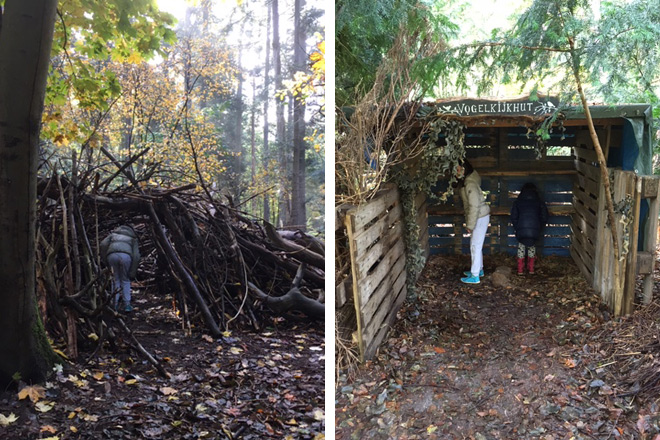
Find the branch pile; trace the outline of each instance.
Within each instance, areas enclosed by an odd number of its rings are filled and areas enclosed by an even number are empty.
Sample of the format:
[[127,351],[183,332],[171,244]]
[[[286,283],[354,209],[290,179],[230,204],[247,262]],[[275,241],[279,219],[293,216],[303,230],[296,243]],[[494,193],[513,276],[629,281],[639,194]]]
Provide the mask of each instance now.
[[136,284],[156,289],[159,295],[171,294],[185,324],[202,322],[212,335],[218,337],[230,326],[248,326],[259,328],[265,312],[301,313],[312,319],[323,319],[324,249],[322,242],[300,231],[280,231],[202,193],[196,192],[194,184],[172,189],[149,188],[125,189],[109,192],[79,189],[96,186],[75,184],[55,175],[39,183],[37,270],[41,311],[50,332],[66,339],[69,353],[77,357],[76,334],[105,333],[108,313],[116,317],[110,306],[111,273],[102,264],[98,251],[100,241],[117,226],[130,223],[138,232],[142,257]]

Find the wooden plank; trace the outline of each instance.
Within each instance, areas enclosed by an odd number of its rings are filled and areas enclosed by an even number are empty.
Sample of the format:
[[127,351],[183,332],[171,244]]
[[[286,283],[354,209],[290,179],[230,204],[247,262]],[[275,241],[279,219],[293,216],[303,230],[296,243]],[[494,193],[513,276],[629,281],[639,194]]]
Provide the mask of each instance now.
[[365,358],[368,359],[372,358],[375,354],[378,348],[384,339],[396,319],[397,314],[403,303],[406,297],[406,289],[402,289],[392,306],[378,333],[377,333],[368,349],[365,353]]
[[612,259],[609,232],[606,226],[605,197],[604,186],[599,184],[599,191],[598,196],[599,206],[596,215],[594,226],[596,233],[595,241],[593,277],[593,287],[602,297],[606,304],[611,305],[611,299],[607,288],[607,284],[602,284],[610,274],[609,265],[608,261]]
[[381,218],[367,228],[362,228],[354,233],[353,238],[355,241],[356,250],[358,253],[357,258],[363,257],[364,253],[369,251],[370,247],[377,241],[388,235],[390,230],[395,227],[397,223],[402,216],[402,210],[400,204],[396,204],[394,208],[383,214]]
[[[580,249],[580,255],[582,256],[582,260],[589,264],[591,268],[594,264],[594,259],[595,253],[593,244],[588,241],[585,237],[580,234],[572,234],[572,245]],[[589,272],[593,272],[592,268]]]
[[[611,276],[611,280],[612,294],[613,298],[612,305],[612,310],[615,316],[621,316],[629,312],[628,307],[629,298],[625,289],[626,279],[626,268],[625,259],[621,262],[614,254],[612,245],[611,269],[610,274],[616,274],[614,265],[618,265],[618,271],[620,277]],[[614,177],[613,194],[613,201],[616,203],[624,199],[627,194],[634,194],[634,173],[625,171],[613,170]],[[619,215],[616,215],[616,223],[619,253],[623,253],[622,244],[624,237],[623,225],[618,221]]]
[[578,159],[574,162],[577,172],[582,174],[595,182],[599,182],[601,177],[600,169],[580,161]]
[[642,179],[637,177],[632,172],[627,182],[626,190],[629,195],[630,186],[634,187],[633,205],[632,214],[632,222],[629,227],[629,242],[628,254],[626,259],[625,276],[625,283],[623,289],[623,293],[622,314],[628,314],[632,313],[635,294],[635,289],[637,270],[637,256],[640,216],[640,208],[642,188]]
[[[580,173],[576,174],[576,186],[580,189],[585,191],[583,191],[587,196],[590,194],[597,196],[599,193],[599,184],[595,181]],[[574,188],[574,192],[576,191]]]
[[575,147],[574,150],[577,158],[585,162],[590,163],[598,163],[598,159],[597,154],[595,150],[581,147]]
[[356,271],[360,279],[366,278],[374,265],[380,260],[384,258],[397,243],[403,243],[403,226],[401,222],[397,222],[393,227],[385,231],[381,239],[368,249],[357,250],[356,263],[353,267],[353,271]]
[[636,270],[637,274],[644,275],[652,274],[654,267],[655,257],[654,253],[645,251],[639,251],[637,254],[637,259]]
[[592,225],[596,225],[597,223],[598,215],[590,210],[584,205],[580,199],[575,199],[574,206],[576,213],[588,223]]
[[[353,300],[355,309],[356,323],[356,330],[358,347],[361,359],[363,359],[364,353],[366,348],[362,337],[361,336],[364,325],[362,318],[360,297],[359,284],[359,279],[355,270],[351,270],[352,282]],[[351,267],[356,267],[357,263],[356,258],[357,251],[355,247],[355,241],[353,238],[356,230],[354,222],[355,218],[353,215],[347,215],[344,219],[349,240],[349,251],[351,263]]]
[[364,278],[357,280],[358,286],[359,298],[356,299],[361,304],[366,304],[372,294],[388,273],[392,271],[393,266],[400,260],[403,259],[405,264],[405,246],[403,241],[399,241],[391,248],[372,272]]
[[[649,197],[649,219],[647,223],[647,228],[645,236],[644,250],[653,255],[653,261],[655,263],[657,247],[658,216],[660,211],[660,179],[656,177],[652,178],[644,178],[644,185],[643,193]],[[652,301],[654,278],[653,270],[643,279],[643,304],[648,304]]]
[[335,307],[338,309],[342,307],[347,303],[348,299],[348,294],[352,291],[351,280],[349,277],[338,284],[335,289]]
[[646,199],[651,198],[658,198],[658,185],[660,181],[660,176],[639,176],[642,180],[642,198]]
[[[431,224],[441,223],[443,224],[451,222],[447,221],[439,222],[437,218],[433,217],[459,216],[463,216],[464,212],[462,208],[442,205],[434,205],[429,207],[429,217]],[[549,205],[548,210],[550,215],[564,216],[572,214],[575,210],[570,204],[564,204],[560,205]],[[491,217],[496,216],[510,216],[511,206],[491,206]]]
[[387,299],[377,304],[370,304],[369,315],[364,315],[364,320],[368,323],[364,328],[363,336],[367,342],[366,346],[369,346],[374,337],[386,321],[387,316],[394,307],[399,296],[405,289],[406,276],[405,271],[399,271],[398,276],[392,275],[391,279],[381,285],[378,291],[374,293],[373,298],[382,298]]
[[582,256],[578,251],[580,250],[575,247],[571,247],[571,255],[575,263],[579,267],[580,271],[587,281],[587,282],[592,283],[593,281],[593,275],[590,270],[591,265],[590,267],[583,261]]
[[366,225],[374,221],[375,218],[384,214],[386,209],[395,204],[398,204],[398,199],[399,197],[397,188],[387,188],[378,193],[369,203],[353,208],[346,213],[347,216],[350,215],[354,217],[352,224],[355,229],[353,232],[360,233]]

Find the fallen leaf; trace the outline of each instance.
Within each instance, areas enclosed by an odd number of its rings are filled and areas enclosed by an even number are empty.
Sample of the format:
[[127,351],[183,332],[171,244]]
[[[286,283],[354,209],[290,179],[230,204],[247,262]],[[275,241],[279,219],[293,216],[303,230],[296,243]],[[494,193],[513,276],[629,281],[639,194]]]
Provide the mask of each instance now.
[[93,422],[97,422],[98,420],[98,415],[84,414],[82,414],[81,417],[83,420]]
[[41,401],[35,403],[35,409],[40,412],[47,412],[51,410],[55,406],[54,402]]
[[9,416],[5,416],[2,414],[0,414],[0,426],[7,426],[19,419],[18,418],[14,413],[10,413]]
[[426,428],[427,434],[431,434],[435,432],[438,428],[436,427],[438,426],[430,425]]
[[45,397],[45,388],[38,385],[32,386],[27,386],[23,388],[23,389],[19,391],[18,395],[19,401],[29,397],[32,402],[35,403],[40,399]]
[[214,340],[211,336],[204,334],[201,338],[210,343],[213,343],[214,341]]
[[161,393],[168,396],[171,395],[176,394],[178,391],[175,389],[171,387],[161,387],[160,390]]
[[50,425],[45,425],[40,428],[40,432],[47,432],[51,434],[55,434],[57,431],[57,429]]
[[564,361],[564,365],[568,368],[575,368],[576,366],[576,361],[572,359],[565,359]]
[[104,377],[104,373],[102,372],[98,372],[93,374],[93,378],[99,381],[103,379]]
[[445,353],[445,349],[441,347],[434,347],[434,351],[439,354]]
[[318,408],[313,411],[313,416],[315,420],[319,421],[323,421],[325,418],[325,416],[324,411]]
[[135,379],[130,379],[123,382],[127,385],[132,385],[137,383],[137,380]]
[[231,353],[236,355],[240,354],[243,350],[241,348],[235,347],[231,347],[230,350]]
[[74,426],[73,425],[68,428],[73,432],[76,433],[78,432],[78,429]]

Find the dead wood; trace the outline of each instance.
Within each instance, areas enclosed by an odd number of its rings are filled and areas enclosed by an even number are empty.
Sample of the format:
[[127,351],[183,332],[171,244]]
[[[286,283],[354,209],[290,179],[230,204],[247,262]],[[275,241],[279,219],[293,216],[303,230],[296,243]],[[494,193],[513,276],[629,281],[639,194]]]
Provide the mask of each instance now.
[[[138,232],[142,258],[137,279],[148,294],[172,295],[175,306],[182,312],[180,318],[184,327],[200,324],[216,338],[230,325],[259,328],[266,314],[287,309],[297,310],[316,320],[323,320],[324,304],[310,297],[308,292],[324,289],[324,263],[322,242],[301,232],[281,232],[196,190],[194,184],[172,188],[157,188],[141,185],[133,176],[131,188],[119,188],[110,192],[100,192],[97,178],[77,179],[78,185],[63,177],[54,176],[39,181],[39,235],[37,255],[40,304],[45,314],[45,323],[52,337],[60,342],[75,341],[71,330],[78,331],[78,344],[89,344],[87,334],[102,330],[102,308],[109,303],[111,275],[100,263],[98,248],[100,241],[119,224],[132,224]],[[85,185],[94,186],[89,192]]]
[[323,303],[306,296],[300,291],[299,286],[304,274],[304,264],[301,264],[294,279],[292,288],[283,296],[275,297],[268,295],[251,282],[248,282],[250,288],[253,293],[275,311],[281,314],[293,311],[299,311],[311,318],[317,320],[323,320],[325,315],[325,308]]
[[324,269],[325,260],[323,255],[301,246],[294,242],[285,238],[277,232],[274,226],[268,222],[264,222],[266,231],[269,239],[277,246],[291,255],[295,256],[297,259],[320,269]]

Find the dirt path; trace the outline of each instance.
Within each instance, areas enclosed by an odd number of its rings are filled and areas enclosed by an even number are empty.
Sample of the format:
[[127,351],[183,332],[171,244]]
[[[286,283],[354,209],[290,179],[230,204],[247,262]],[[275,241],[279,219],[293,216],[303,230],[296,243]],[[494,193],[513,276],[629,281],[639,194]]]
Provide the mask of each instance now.
[[[660,440],[658,402],[651,399],[643,403],[616,396],[614,385],[599,379],[588,345],[582,345],[585,335],[609,319],[570,259],[553,257],[540,260],[536,276],[510,276],[510,287],[495,286],[491,275],[497,266],[513,267],[513,258],[503,256],[486,258],[486,277],[479,286],[466,286],[458,280],[469,262],[465,256],[431,258],[420,280],[420,298],[417,307],[405,305],[398,322],[375,360],[369,363],[350,379],[342,375],[337,383],[336,439],[579,439],[638,438]],[[646,423],[640,430],[640,414]]]
[[[324,431],[324,339],[322,326],[298,325],[275,319],[260,333],[234,331],[217,341],[197,328],[187,337],[173,311],[170,299],[138,293],[135,312],[125,319],[145,348],[164,364],[172,378],[161,377],[153,367],[119,340],[116,350],[106,347],[97,358],[82,370],[79,365],[66,365],[49,380],[37,402],[17,399],[17,389],[0,393],[0,414],[6,417],[13,413],[18,419],[4,427],[0,421],[0,438],[4,440],[55,439],[244,439],[318,439]],[[91,352],[95,344],[88,344]]]

